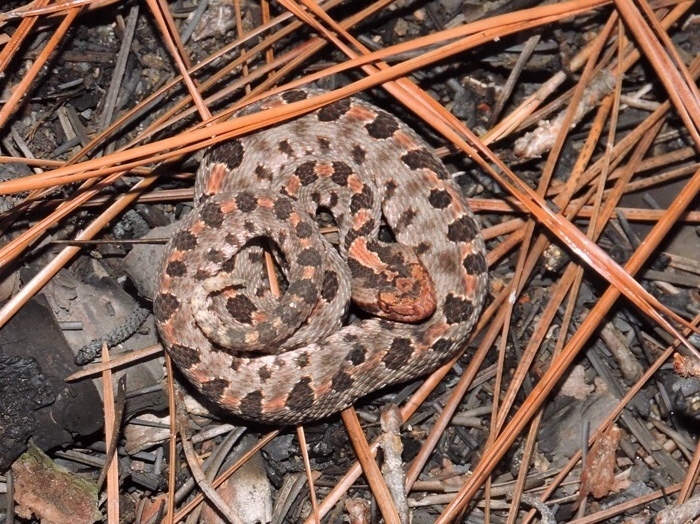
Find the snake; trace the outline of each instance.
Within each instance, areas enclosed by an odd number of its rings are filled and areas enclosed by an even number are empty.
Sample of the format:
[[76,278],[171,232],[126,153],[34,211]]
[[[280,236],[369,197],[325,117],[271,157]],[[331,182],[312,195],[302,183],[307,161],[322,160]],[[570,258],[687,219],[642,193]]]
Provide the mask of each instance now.
[[[204,397],[232,415],[260,423],[294,425],[323,418],[346,408],[371,392],[428,374],[463,350],[487,295],[488,264],[479,224],[460,189],[441,160],[418,134],[395,116],[359,98],[350,96],[288,121],[213,145],[206,152],[196,174],[193,208],[178,225],[165,250],[159,273],[154,311],[161,340],[177,368]],[[303,100],[319,92],[310,87],[280,92],[242,109],[239,116]],[[322,234],[323,220],[336,228],[336,240]],[[263,268],[265,250],[272,254],[272,277]],[[275,276],[280,281],[280,292],[272,292]]]

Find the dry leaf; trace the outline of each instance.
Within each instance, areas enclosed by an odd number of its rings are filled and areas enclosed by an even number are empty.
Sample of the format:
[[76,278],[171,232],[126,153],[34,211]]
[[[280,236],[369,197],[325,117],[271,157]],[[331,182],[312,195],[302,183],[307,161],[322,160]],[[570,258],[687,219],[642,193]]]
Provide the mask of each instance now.
[[17,504],[16,512],[20,517],[28,519],[33,515],[42,522],[56,524],[89,524],[103,518],[97,506],[97,486],[55,463],[38,448],[30,443],[28,450],[13,464],[12,469],[15,476],[15,489],[14,498]]
[[612,426],[595,442],[588,454],[581,476],[581,482],[578,499],[575,504],[574,509],[576,509],[589,493],[595,498],[601,498],[609,494],[614,484],[615,478],[614,473],[616,462],[616,452],[623,432],[617,426]]

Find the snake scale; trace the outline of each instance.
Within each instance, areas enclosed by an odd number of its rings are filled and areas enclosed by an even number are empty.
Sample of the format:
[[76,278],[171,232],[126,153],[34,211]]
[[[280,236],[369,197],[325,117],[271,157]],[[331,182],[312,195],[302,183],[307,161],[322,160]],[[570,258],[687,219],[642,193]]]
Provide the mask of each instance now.
[[[463,346],[479,314],[487,287],[487,261],[478,223],[443,164],[410,128],[388,113],[360,99],[346,98],[288,122],[210,147],[200,165],[195,184],[195,208],[183,220],[166,248],[153,307],[162,341],[179,369],[203,395],[228,411],[247,419],[277,424],[295,424],[321,418],[345,408],[359,398],[387,385],[405,381],[430,372],[455,355]],[[285,289],[279,298],[272,294],[262,264],[262,238],[272,242]],[[312,97],[314,90],[298,89],[275,95],[245,108],[242,115]],[[321,235],[316,218],[321,211],[331,215],[340,235],[337,249]],[[378,234],[384,222],[396,242],[382,243]],[[349,296],[365,310],[348,319]]]

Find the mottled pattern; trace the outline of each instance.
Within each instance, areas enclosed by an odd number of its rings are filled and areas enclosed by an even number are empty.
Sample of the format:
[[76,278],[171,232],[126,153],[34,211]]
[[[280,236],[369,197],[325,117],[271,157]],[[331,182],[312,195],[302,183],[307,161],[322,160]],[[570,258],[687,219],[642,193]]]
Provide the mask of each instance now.
[[[292,424],[320,418],[347,407],[360,397],[389,384],[406,381],[433,370],[461,350],[481,310],[487,283],[487,263],[478,224],[442,163],[410,128],[389,114],[359,99],[345,99],[305,116],[210,149],[200,167],[195,188],[196,209],[185,218],[166,249],[154,307],[161,338],[178,367],[203,394],[232,413],[258,421]],[[263,246],[271,248],[286,287],[280,298],[272,294],[261,262]],[[247,107],[240,115],[297,101],[315,94],[308,90],[293,90]],[[318,211],[329,211],[338,227],[340,243],[335,248],[320,235],[315,218]],[[354,302],[373,315],[350,322],[345,318],[351,294]],[[397,243],[384,244],[376,237],[383,220],[391,229]]]

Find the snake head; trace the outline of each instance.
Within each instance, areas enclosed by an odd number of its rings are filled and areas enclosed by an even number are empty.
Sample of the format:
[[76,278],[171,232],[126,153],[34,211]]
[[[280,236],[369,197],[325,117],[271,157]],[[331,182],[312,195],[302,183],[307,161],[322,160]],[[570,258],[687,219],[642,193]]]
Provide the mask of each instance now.
[[379,310],[375,314],[386,319],[409,323],[418,322],[431,316],[435,311],[437,302],[433,282],[425,267],[418,261],[409,266],[410,277],[397,277],[394,281],[395,287],[379,290],[377,294],[377,305]]

